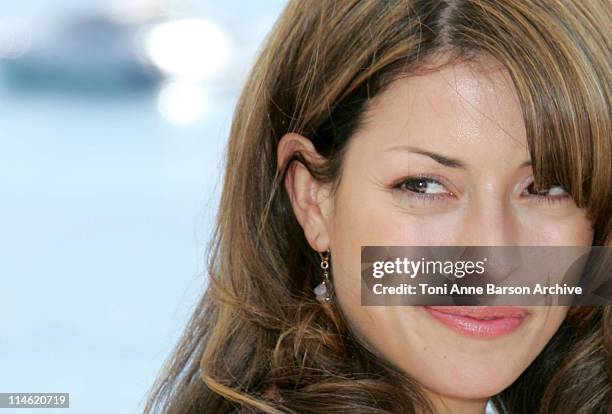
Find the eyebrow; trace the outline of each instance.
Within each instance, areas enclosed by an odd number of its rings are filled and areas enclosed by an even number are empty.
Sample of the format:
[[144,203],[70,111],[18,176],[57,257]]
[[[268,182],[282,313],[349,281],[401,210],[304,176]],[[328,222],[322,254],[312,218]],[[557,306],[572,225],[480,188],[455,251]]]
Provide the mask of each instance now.
[[411,146],[402,145],[398,146],[394,146],[387,149],[387,151],[403,151],[408,152],[415,153],[427,156],[431,158],[440,164],[448,167],[455,168],[465,169],[466,167],[465,163],[460,160],[451,158],[435,152],[429,151]]
[[[466,169],[466,165],[463,161],[443,155],[439,153],[434,152],[411,146],[400,145],[398,146],[389,147],[386,151],[402,151],[414,153],[424,155],[429,157],[440,164],[447,167],[453,168]],[[520,166],[520,168],[532,165],[531,159],[523,162]]]

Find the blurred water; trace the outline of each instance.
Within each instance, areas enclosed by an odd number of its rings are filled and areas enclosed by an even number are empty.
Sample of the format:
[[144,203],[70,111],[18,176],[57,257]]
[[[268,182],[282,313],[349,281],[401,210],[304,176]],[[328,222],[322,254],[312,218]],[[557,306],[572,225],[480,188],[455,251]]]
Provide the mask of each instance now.
[[[0,392],[70,392],[70,413],[133,413],[141,410],[144,396],[177,339],[205,283],[203,259],[220,191],[222,158],[240,83],[214,93],[205,116],[195,124],[176,126],[159,115],[156,90],[104,95],[64,93],[60,90],[28,93],[11,88],[0,82],[0,293]],[[214,18],[234,35],[244,51],[254,52],[286,2],[282,1],[250,2],[226,1],[188,4],[190,12]],[[40,19],[104,7],[103,1],[57,0],[1,2],[0,16],[27,16]],[[1,412],[40,413],[48,410],[6,409]]]

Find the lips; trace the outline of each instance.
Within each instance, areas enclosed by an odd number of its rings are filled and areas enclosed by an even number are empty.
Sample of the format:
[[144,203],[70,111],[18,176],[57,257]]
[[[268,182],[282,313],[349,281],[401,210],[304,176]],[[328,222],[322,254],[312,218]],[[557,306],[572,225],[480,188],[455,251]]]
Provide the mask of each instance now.
[[529,315],[527,309],[520,307],[471,306],[424,306],[423,308],[435,319],[456,332],[466,335],[482,338],[493,338],[508,334],[518,329]]

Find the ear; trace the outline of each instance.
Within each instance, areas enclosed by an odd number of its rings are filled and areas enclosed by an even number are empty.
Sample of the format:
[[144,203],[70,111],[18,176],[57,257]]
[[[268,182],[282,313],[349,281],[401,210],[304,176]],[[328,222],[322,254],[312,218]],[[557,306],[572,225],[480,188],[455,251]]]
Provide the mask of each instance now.
[[[307,241],[314,250],[322,252],[328,249],[330,241],[329,232],[329,214],[332,208],[329,190],[329,186],[322,185],[313,177],[305,166],[300,162],[294,161],[288,168],[284,183],[287,192],[295,215],[303,230]],[[325,160],[316,150],[310,140],[303,136],[295,133],[288,133],[281,138],[277,150],[277,164],[282,167],[296,152],[300,152],[309,163],[320,163]]]

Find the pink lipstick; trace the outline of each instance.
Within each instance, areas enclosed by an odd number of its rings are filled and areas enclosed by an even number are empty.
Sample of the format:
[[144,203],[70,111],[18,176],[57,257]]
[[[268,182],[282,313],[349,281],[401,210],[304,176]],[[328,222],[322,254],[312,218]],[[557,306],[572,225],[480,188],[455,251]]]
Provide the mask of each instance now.
[[500,306],[423,306],[427,313],[437,320],[458,333],[471,336],[483,338],[493,338],[508,334],[513,331],[519,328],[525,320],[529,313],[526,308],[511,306],[504,307]]

